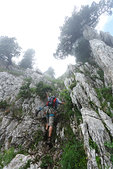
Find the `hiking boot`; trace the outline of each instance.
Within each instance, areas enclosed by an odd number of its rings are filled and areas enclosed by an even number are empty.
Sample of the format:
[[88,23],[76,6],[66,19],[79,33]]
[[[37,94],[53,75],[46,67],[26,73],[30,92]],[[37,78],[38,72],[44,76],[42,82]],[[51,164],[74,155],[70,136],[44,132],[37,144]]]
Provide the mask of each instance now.
[[47,144],[50,144],[51,142],[51,137],[48,137]]

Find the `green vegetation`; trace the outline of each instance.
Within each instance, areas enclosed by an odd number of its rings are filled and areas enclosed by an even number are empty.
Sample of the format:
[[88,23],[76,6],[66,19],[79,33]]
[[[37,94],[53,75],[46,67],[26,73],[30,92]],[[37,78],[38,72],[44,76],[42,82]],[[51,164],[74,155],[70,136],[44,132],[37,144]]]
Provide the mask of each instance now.
[[105,145],[106,147],[110,153],[110,159],[113,165],[113,140],[110,144],[109,142],[105,143]]
[[42,168],[47,168],[48,166],[52,168],[53,164],[53,162],[52,157],[48,154],[46,155],[42,158],[42,162],[40,166]]
[[0,72],[7,72],[15,76],[19,76],[24,75],[24,73],[20,71],[16,71],[10,70],[4,68],[0,68]]
[[36,131],[33,135],[33,138],[29,146],[30,149],[35,150],[36,150],[37,147],[39,142],[42,141],[43,137],[43,132],[40,130]]
[[0,153],[0,167],[1,169],[5,166],[9,164],[12,159],[16,156],[16,154],[13,147],[9,148],[11,149],[6,150],[2,153]]
[[91,146],[94,150],[95,148],[96,153],[99,153],[99,149],[97,144],[90,138],[89,137],[89,142],[90,148]]
[[108,101],[110,104],[110,106],[113,110],[113,103],[112,88],[110,87],[107,88],[105,87],[101,88],[96,88],[96,92],[99,99],[101,103],[101,107],[103,111],[104,111],[111,117],[113,117],[113,114],[111,112],[109,107],[108,106]]
[[64,129],[65,138],[62,143],[60,140],[62,146],[61,148],[63,152],[62,153],[60,163],[60,168],[65,169],[71,169],[78,168],[85,169],[87,168],[87,164],[86,157],[83,145],[83,141],[81,139],[77,139],[79,138],[79,131],[76,132],[76,137],[72,130],[70,126],[70,118],[74,116],[74,114],[76,115],[77,123],[78,126],[80,124],[81,116],[81,115],[76,106],[73,107],[73,106],[70,95],[69,91],[66,89],[65,89],[60,93],[60,97],[64,100],[65,103],[62,108],[62,112],[63,112],[60,117],[62,120],[64,124],[65,130]]
[[42,100],[46,98],[46,92],[50,91],[51,93],[53,90],[53,89],[50,85],[46,84],[45,83],[41,81],[42,82],[39,82],[36,86],[36,94],[38,94]]
[[94,102],[90,100],[89,103],[91,105],[91,109],[92,108],[97,112],[98,112],[98,108]]
[[36,87],[32,88],[30,88],[31,80],[33,79],[29,78],[27,79],[25,79],[25,83],[22,85],[18,94],[18,100],[20,98],[27,99],[28,97],[28,99],[32,96],[34,95],[32,94],[36,94],[39,95],[42,100],[44,100],[46,97],[46,92],[50,91],[51,93],[53,91],[53,87],[51,87],[51,85],[46,84],[42,81],[40,81],[37,85],[36,83]]
[[75,113],[77,120],[77,121],[79,125],[82,119],[81,113],[80,112],[76,106],[75,104],[74,107],[70,96],[70,95],[69,91],[66,89],[62,90],[62,92],[60,93],[60,97],[64,100],[65,104],[63,106],[63,112],[62,116],[63,116],[65,120],[70,120],[70,117],[74,115]]
[[[57,89],[58,89],[58,86],[60,89],[63,89],[64,88],[64,83],[62,79],[53,79],[53,78],[51,78],[52,77],[46,76],[46,79],[51,82],[51,85],[55,89],[52,91],[53,95],[55,95],[54,92],[56,92]],[[56,87],[55,86],[56,85]],[[57,88],[57,89],[56,89]]]
[[1,102],[0,100],[0,108],[1,108],[5,109],[8,105],[7,101],[6,100],[2,100]]
[[26,164],[21,168],[19,169],[28,169],[30,166],[31,160],[28,160]]
[[101,158],[98,156],[96,156],[96,161],[99,169],[102,169],[101,164]]
[[[21,145],[18,147],[18,152],[17,150],[16,152],[14,147],[12,147],[7,150],[2,151],[4,152],[0,152],[0,169],[1,169],[10,163],[13,158],[16,158],[14,157],[18,154],[21,154],[28,155],[27,150],[26,152],[26,148],[25,150]],[[24,167],[24,168],[22,166],[22,169],[27,169],[26,167],[28,167],[30,162],[29,160]]]
[[24,114],[24,113],[21,107],[20,108],[14,107],[12,107],[12,116],[14,119],[21,120]]
[[69,92],[67,89],[65,89],[60,93],[60,97],[64,100],[65,104],[63,106],[63,110],[65,118],[66,119],[70,119],[70,116],[73,115],[74,115],[74,111],[72,111],[73,106]]
[[78,109],[76,105],[74,106],[74,110],[76,117],[78,126],[82,121],[82,117],[81,113]]
[[25,79],[25,83],[22,85],[18,94],[18,97],[20,98],[27,99],[25,98],[30,98],[31,96],[31,91],[30,86],[31,82],[31,78],[27,79]]
[[76,80],[75,82],[74,80],[73,82],[69,87],[72,91],[73,89],[77,84]]
[[86,157],[83,145],[83,142],[81,140],[77,140],[75,135],[74,134],[71,128],[69,127],[71,126],[67,126],[67,130],[65,130],[65,135],[67,139],[67,141],[65,141],[65,143],[63,147],[63,152],[62,154],[60,164],[61,162],[61,168],[64,169],[75,169],[73,168],[87,169],[87,164]]
[[101,79],[104,83],[104,72],[100,67],[99,70],[96,72],[99,74],[100,78],[100,81]]

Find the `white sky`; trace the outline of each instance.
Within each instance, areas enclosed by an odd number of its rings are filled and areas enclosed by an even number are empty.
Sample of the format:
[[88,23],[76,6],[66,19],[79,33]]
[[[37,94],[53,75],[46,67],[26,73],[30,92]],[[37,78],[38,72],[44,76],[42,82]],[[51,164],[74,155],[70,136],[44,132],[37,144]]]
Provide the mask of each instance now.
[[[68,57],[67,59],[63,60],[58,60],[54,59],[53,54],[56,50],[58,42],[58,38],[60,34],[60,30],[59,27],[63,25],[65,16],[70,16],[74,8],[74,6],[79,6],[90,3],[94,0],[40,0],[0,0],[0,36],[3,36],[16,37],[17,41],[24,51],[28,49],[28,48],[32,48],[36,51],[37,63],[37,68],[39,68],[42,72],[46,71],[51,65],[54,69],[57,77],[65,72],[67,67],[67,64],[71,63],[74,64],[75,62],[75,58],[73,57]],[[106,23],[106,17],[104,17],[104,18],[101,24],[100,23],[99,30],[100,28],[101,30],[104,25],[104,19]],[[100,0],[95,0],[97,2]]]

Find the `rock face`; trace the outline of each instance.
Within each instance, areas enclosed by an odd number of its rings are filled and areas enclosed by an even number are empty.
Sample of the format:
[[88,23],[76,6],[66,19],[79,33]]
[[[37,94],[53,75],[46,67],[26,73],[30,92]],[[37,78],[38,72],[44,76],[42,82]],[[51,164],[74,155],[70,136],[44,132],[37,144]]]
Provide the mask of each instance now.
[[16,77],[6,72],[1,72],[0,75],[0,100],[9,100],[7,99],[11,98],[11,101],[15,100],[15,98],[17,95],[19,91],[19,88],[22,86],[23,78],[19,77]]
[[[70,95],[72,99],[73,104],[77,105],[78,109],[80,110],[83,122],[80,124],[81,128],[84,138],[84,144],[88,159],[87,167],[88,169],[99,168],[100,165],[102,169],[109,167],[112,168],[112,164],[110,161],[110,155],[107,151],[105,147],[105,143],[107,142],[111,142],[111,137],[113,137],[113,124],[111,120],[111,116],[113,116],[113,114],[110,116],[106,114],[106,110],[103,110],[102,104],[98,97],[98,95],[96,91],[97,88],[100,89],[104,88],[104,76],[102,80],[102,78],[100,73],[98,72],[103,71],[98,67],[92,66],[87,63],[83,65],[78,64],[77,66],[70,66],[68,69],[68,76],[72,75],[73,73],[73,78],[68,77],[65,81],[66,88],[70,91]],[[98,49],[101,51],[101,49],[103,48],[97,48],[99,41],[95,40],[92,40],[91,43],[92,43],[92,47],[96,52],[95,56],[100,57],[101,53],[98,52]],[[101,66],[102,65],[102,59],[100,62],[99,59],[96,61],[101,64],[100,67],[105,71],[104,75],[108,70],[109,72],[109,67],[107,66]],[[107,55],[106,57],[106,52],[105,52],[103,57],[103,62],[105,62]],[[108,104],[109,109],[113,110],[112,109],[109,104]],[[97,161],[98,157],[100,160],[100,162]],[[110,61],[113,63],[112,58]],[[113,50],[109,48],[108,46],[109,50]],[[99,43],[103,44],[102,42]]]
[[90,40],[97,39],[102,41],[107,45],[111,47],[113,47],[113,36],[111,35],[107,32],[103,32],[101,31],[98,33],[95,29],[88,26],[86,26],[83,32],[83,34],[84,38],[90,41]]
[[[45,105],[45,101],[40,99],[40,96],[36,94],[37,93],[31,91],[36,88],[36,84],[37,84],[41,81],[45,82],[46,83],[50,84],[52,83],[45,78],[44,79],[44,75],[41,74],[39,70],[37,71],[33,71],[29,69],[24,72],[25,73],[19,72],[14,71],[16,72],[11,71],[10,73],[8,72],[0,72],[0,150],[1,150],[0,154],[0,158],[2,157],[2,161],[0,160],[0,168],[9,169],[19,169],[28,166],[27,168],[34,169],[38,168],[41,169],[40,166],[42,162],[41,161],[43,157],[48,155],[49,152],[48,147],[43,139],[43,135],[45,127],[45,118],[46,116],[43,111],[39,112],[37,116],[35,115],[36,109]],[[15,147],[15,152],[10,152],[8,158],[10,158],[10,153],[12,153],[11,156],[16,153],[17,154],[10,163],[6,165],[4,161],[4,157],[3,154],[5,153],[4,150],[9,151],[11,147]],[[24,97],[24,95],[20,96],[18,95],[21,87],[26,84],[26,83],[28,79],[30,79],[30,83],[29,87],[25,86],[23,92],[28,88],[27,94],[29,94],[29,90],[30,92],[30,97]],[[59,137],[63,140],[64,136],[64,127],[63,129],[59,128],[60,124],[58,123],[56,127],[57,135]],[[55,152],[53,157],[57,160],[57,158],[60,156],[57,154],[61,154],[61,149],[59,149],[59,150]],[[55,143],[56,150],[59,146],[59,143],[56,138]],[[7,101],[8,105],[4,105],[5,103]],[[27,155],[23,154],[23,150],[25,154],[26,154],[27,151]]]
[[101,67],[105,74],[104,73],[105,79],[105,81],[106,85],[111,83],[113,84],[113,65],[112,67],[113,61],[113,35],[112,37],[109,33],[105,33],[101,31],[100,33],[96,33],[98,32],[92,28],[91,28],[87,26],[83,33],[84,38],[88,40],[89,40],[92,51],[92,53],[96,63]]
[[95,39],[96,40],[91,40],[90,43],[92,49],[93,55],[95,59],[95,60],[100,67],[101,67],[104,72],[105,76],[105,78],[109,84],[112,83],[113,85],[113,48],[112,48],[108,46],[103,42]]

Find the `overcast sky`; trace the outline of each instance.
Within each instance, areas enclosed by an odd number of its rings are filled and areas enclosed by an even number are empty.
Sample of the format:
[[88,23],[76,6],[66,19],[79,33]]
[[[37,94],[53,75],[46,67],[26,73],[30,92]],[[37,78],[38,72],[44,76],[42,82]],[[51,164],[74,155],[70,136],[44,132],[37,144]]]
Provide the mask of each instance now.
[[[3,36],[16,37],[17,40],[20,46],[22,47],[23,51],[28,50],[26,49],[31,48],[35,49],[36,53],[37,61],[37,68],[39,68],[42,72],[46,71],[51,65],[55,70],[56,76],[57,77],[63,73],[64,73],[67,67],[67,63],[71,63],[74,64],[75,62],[75,58],[73,57],[69,57],[65,60],[57,60],[53,58],[53,54],[55,51],[57,47],[58,42],[58,38],[60,34],[60,30],[59,27],[63,25],[65,17],[66,16],[71,16],[74,6],[78,6],[79,7],[82,5],[92,3],[92,0],[37,0],[0,0],[0,36]],[[98,28],[98,29],[105,30],[103,29],[110,31],[109,26],[105,28],[105,23],[107,22],[108,18],[104,17],[101,22]],[[94,1],[98,2],[98,0]]]

